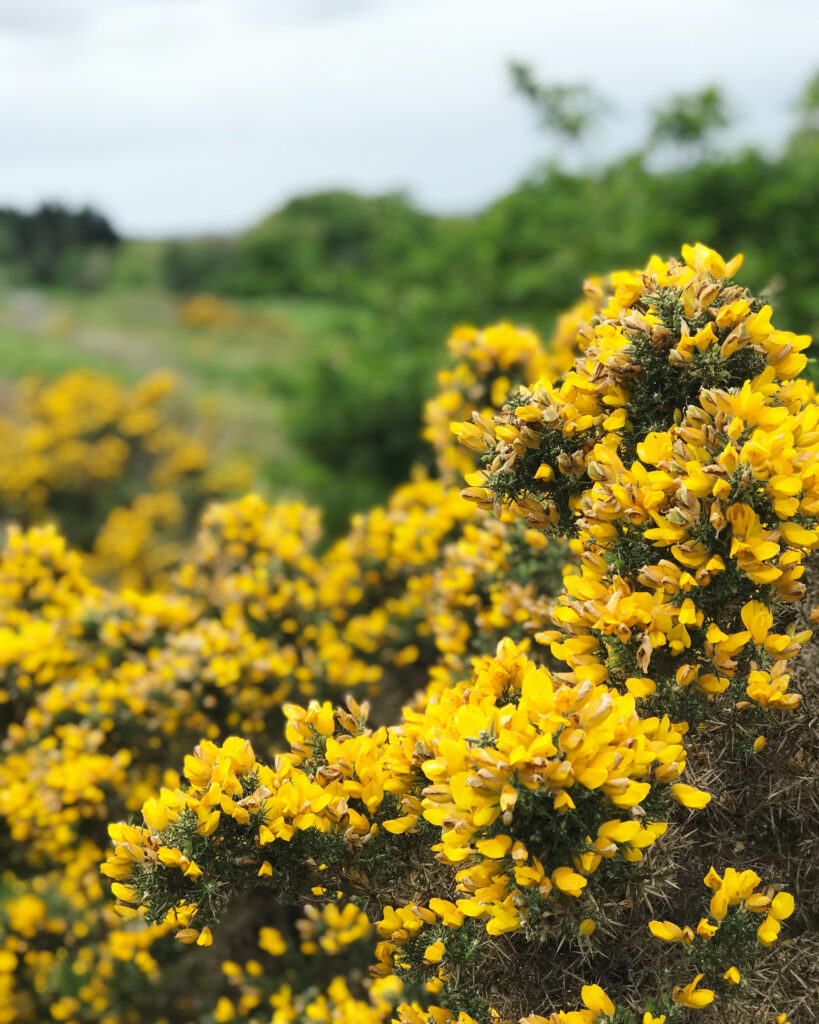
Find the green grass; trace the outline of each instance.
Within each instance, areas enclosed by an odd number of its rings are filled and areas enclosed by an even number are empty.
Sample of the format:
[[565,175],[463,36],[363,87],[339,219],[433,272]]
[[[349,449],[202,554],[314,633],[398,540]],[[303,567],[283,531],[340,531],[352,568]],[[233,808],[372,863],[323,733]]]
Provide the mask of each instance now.
[[117,359],[90,353],[80,364],[75,347],[67,345],[63,340],[46,336],[34,338],[31,333],[2,326],[0,330],[0,378],[7,382],[29,375],[49,379],[76,368],[80,365],[114,375],[123,380],[131,380],[139,376]]

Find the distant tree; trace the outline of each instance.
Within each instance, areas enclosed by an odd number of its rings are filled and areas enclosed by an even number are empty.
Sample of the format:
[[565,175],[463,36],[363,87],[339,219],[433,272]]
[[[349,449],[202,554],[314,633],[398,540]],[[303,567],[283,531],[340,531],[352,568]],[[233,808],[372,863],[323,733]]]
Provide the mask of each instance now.
[[118,234],[102,214],[88,207],[73,211],[57,203],[44,203],[30,214],[9,208],[0,209],[0,261],[8,264],[17,279],[40,284],[75,283],[72,279],[88,255],[96,252],[113,250],[120,241]]
[[576,143],[584,139],[608,107],[606,101],[591,87],[585,84],[546,84],[537,81],[530,66],[511,60],[508,67],[515,91],[526,98],[536,110],[542,129],[565,142]]
[[710,86],[699,91],[674,96],[653,111],[650,142],[655,145],[666,144],[700,157],[709,149],[713,139],[729,122],[724,96],[718,86]]

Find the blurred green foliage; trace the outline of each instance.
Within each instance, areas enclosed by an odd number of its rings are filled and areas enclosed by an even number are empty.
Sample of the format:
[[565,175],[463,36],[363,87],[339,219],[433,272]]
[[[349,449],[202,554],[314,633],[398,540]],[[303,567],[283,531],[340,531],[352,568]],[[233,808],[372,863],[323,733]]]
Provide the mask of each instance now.
[[529,101],[536,111],[542,130],[556,134],[566,141],[579,141],[608,108],[608,103],[594,90],[586,84],[540,83],[528,65],[513,61],[507,65],[514,89]]
[[654,111],[651,138],[653,143],[668,143],[675,146],[693,146],[705,149],[713,136],[729,124],[723,96],[717,87],[711,86],[697,92],[674,96]]

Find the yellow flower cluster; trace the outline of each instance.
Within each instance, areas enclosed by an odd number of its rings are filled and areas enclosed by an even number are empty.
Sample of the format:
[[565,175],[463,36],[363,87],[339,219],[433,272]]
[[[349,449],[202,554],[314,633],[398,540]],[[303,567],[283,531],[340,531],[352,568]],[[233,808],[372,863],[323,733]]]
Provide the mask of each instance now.
[[[392,832],[414,828],[420,815],[441,830],[440,841],[431,847],[441,862],[457,867],[458,909],[470,917],[485,918],[490,935],[517,929],[528,915],[530,902],[579,895],[602,860],[620,854],[633,861],[666,830],[663,823],[624,822],[612,816],[640,805],[656,780],[670,784],[683,772],[685,761],[682,734],[665,719],[639,720],[632,698],[593,684],[580,673],[559,682],[506,640],[501,643],[496,656],[477,660],[473,679],[443,691],[420,713],[405,712],[404,749],[426,753],[421,769],[431,784],[424,789],[420,809],[411,795],[402,799],[403,817],[384,824]],[[527,849],[527,834],[539,832],[539,819],[551,813],[555,818],[555,850],[540,839],[538,851]]]
[[507,635],[517,640],[532,636],[550,625],[554,598],[562,579],[560,571],[569,554],[566,546],[550,540],[512,518],[496,519],[480,513],[475,522],[466,523],[461,534],[444,552],[442,563],[435,576],[429,620],[437,651],[443,666],[456,673],[467,670],[470,656],[491,649]]
[[[688,984],[674,986],[669,997],[655,996],[654,1003],[661,1003],[669,1011],[670,1019],[677,1019],[673,1006],[701,1010],[729,992],[743,980],[740,971],[732,961],[739,955],[749,961],[753,953],[750,937],[755,932],[758,945],[770,946],[778,935],[781,922],[794,912],[794,899],[789,893],[769,888],[767,892],[757,892],[762,879],[752,870],[737,871],[729,866],[722,877],[712,867],[704,879],[706,885],[715,892],[709,904],[712,920],[703,916],[695,929],[689,926],[681,927],[670,921],[651,920],[649,927],[654,936],[667,943],[679,943],[687,952],[692,961],[722,975],[715,983],[717,990],[701,986],[707,970],[700,970]],[[616,1005],[599,985],[585,985],[582,990],[583,1010],[559,1011],[546,1018],[534,1015],[522,1019],[527,1024],[597,1024],[615,1017]],[[667,1018],[665,1012],[656,1016],[652,1010],[646,1010],[642,1017],[643,1024],[664,1024]],[[752,916],[766,914],[766,918],[757,929]],[[632,1014],[619,1019],[637,1020]],[[776,1019],[784,1021],[785,1014]],[[726,962],[731,964],[723,972]]]
[[[690,926],[681,927],[670,921],[651,921],[649,927],[654,936],[665,942],[682,944],[696,963],[721,972],[726,963],[730,964],[715,984],[724,990],[740,984],[742,975],[734,962],[740,952],[747,959],[752,951],[751,938],[754,934],[758,944],[764,947],[771,946],[778,936],[782,922],[794,912],[794,900],[791,894],[769,887],[767,891],[756,891],[762,880],[753,870],[737,871],[729,866],[722,877],[712,867],[704,879],[705,885],[714,891],[709,907],[711,918],[702,917],[695,929]],[[703,969],[686,986],[674,986],[671,1000],[685,1007],[698,1009],[713,1003],[717,994],[713,989],[698,987],[707,973]],[[753,921],[753,915],[767,915],[758,928]]]
[[[547,1018],[537,1015],[531,1015],[522,1019],[520,1024],[597,1024],[601,1022],[610,1020],[615,1014],[615,1006],[611,999],[599,985],[583,985],[581,993],[581,998],[585,1009],[574,1011],[558,1011]],[[654,1024],[651,1015],[647,1013],[648,1021],[644,1020],[644,1024]],[[665,1017],[657,1018],[657,1024],[664,1024]]]
[[778,936],[782,921],[791,916],[794,910],[794,900],[792,894],[782,891],[756,892],[757,888],[761,883],[761,878],[752,870],[737,871],[729,866],[721,878],[712,866],[704,880],[705,885],[714,891],[709,907],[714,923],[704,917],[700,920],[695,931],[689,926],[682,928],[668,921],[651,921],[650,925],[651,933],[661,940],[689,945],[699,936],[704,942],[710,942],[719,931],[731,907],[736,907],[754,914],[767,914],[756,931],[758,942],[764,946],[771,946]]
[[357,905],[351,902],[338,904],[330,903],[320,909],[308,903],[303,909],[304,917],[296,921],[296,925],[300,939],[299,949],[302,954],[310,955],[322,950],[329,955],[337,954],[347,947],[370,935],[372,928],[369,919]]
[[234,304],[210,293],[199,293],[188,298],[182,305],[180,311],[180,318],[186,326],[197,329],[233,329],[239,327],[242,321],[242,313]]
[[0,763],[0,816],[8,822],[11,840],[27,844],[26,857],[33,858],[42,853],[51,854],[58,848],[73,856],[77,826],[86,818],[93,818],[107,802],[105,794],[121,792],[127,788],[127,768],[131,760],[129,751],[122,749],[111,755],[101,751],[105,741],[104,730],[91,728],[87,723],[75,724],[56,725],[47,742],[41,744],[39,757],[32,757],[29,751],[13,749]]
[[[269,506],[254,496],[209,510],[190,554],[162,593],[110,592],[89,583],[76,556],[52,527],[10,532],[0,558],[0,681],[8,730],[0,767],[0,815],[8,822],[12,865],[74,864],[81,835],[95,836],[83,863],[101,859],[102,824],[111,817],[135,812],[158,786],[179,784],[171,767],[195,738],[226,728],[273,736],[282,701],[295,692],[306,696],[356,684],[372,691],[385,671],[407,674],[404,692],[410,693],[435,657],[434,583],[452,537],[456,539],[471,511],[453,490],[421,478],[399,490],[389,507],[358,519],[351,533],[320,559],[312,552],[320,536],[317,514],[301,505]],[[82,944],[92,964],[107,954],[111,915],[103,913],[99,890],[86,889],[65,908],[69,918],[93,916]],[[115,1005],[123,971],[117,959],[111,972],[99,975],[97,1004]],[[15,965],[22,992],[35,983],[27,961]],[[131,973],[152,963],[145,956],[130,963]],[[386,594],[383,603],[363,613],[375,594]],[[417,652],[411,662],[400,657],[414,646]],[[153,941],[168,929],[146,931]]]
[[[146,947],[169,930],[167,925],[134,932],[117,928],[97,879],[106,819],[136,810],[160,783],[177,784],[178,776],[161,772],[163,746],[172,738],[187,746],[193,737],[217,728],[225,709],[212,702],[221,682],[251,700],[238,680],[218,674],[233,640],[242,655],[246,682],[254,671],[257,685],[254,714],[265,704],[274,713],[289,685],[277,694],[263,658],[271,659],[270,641],[224,622],[201,598],[182,593],[148,594],[110,594],[90,585],[81,572],[80,559],[50,527],[22,532],[12,529],[0,558],[0,689],[6,734],[0,762],[0,815],[8,825],[2,859],[14,871],[0,891],[0,939],[4,1000],[10,1020],[41,1020],[54,1010],[60,1020],[139,1021],[140,1009],[129,1010],[127,997],[140,973],[157,973]],[[66,963],[73,963],[80,1006],[57,999]],[[33,932],[17,908],[29,904],[43,919]],[[173,747],[163,760],[173,764],[180,755]],[[237,695],[234,714],[247,726]],[[278,675],[290,679],[287,665]]]
[[154,579],[182,554],[181,545],[199,509],[212,497],[249,486],[248,466],[239,460],[219,464],[210,453],[208,433],[177,424],[165,406],[176,385],[173,375],[162,371],[128,388],[94,371],[74,371],[47,383],[31,378],[21,384],[7,414],[0,418],[0,510],[4,519],[13,518],[27,525],[57,517],[63,530],[72,542],[90,551],[89,569],[136,586]]
[[[477,1024],[476,1019],[464,1011],[455,1014],[446,1008],[434,1004],[426,1006],[416,1000],[410,1003],[401,1003],[396,1009],[396,1015],[393,1019],[394,1024]],[[492,1014],[490,1020],[498,1020],[497,1014]]]
[[[253,849],[255,872],[280,890],[298,850],[323,849],[332,884],[343,888],[357,856],[366,859],[373,843],[385,859],[399,855],[405,834],[416,832],[425,821],[428,850],[455,874],[455,901],[448,901],[449,888],[439,894],[438,909],[458,925],[467,917],[483,920],[491,936],[565,916],[603,861],[619,856],[633,862],[665,832],[665,823],[644,818],[643,803],[655,787],[670,787],[670,795],[689,803],[691,794],[708,801],[708,795],[675,783],[685,769],[684,733],[665,718],[639,719],[633,698],[586,679],[581,672],[558,682],[506,639],[495,656],[478,661],[472,678],[431,696],[422,710],[406,709],[400,726],[373,731],[365,727],[361,708],[353,701],[335,713],[330,703],[285,707],[290,754],[280,756],[272,767],[259,763],[248,741],[233,737],[219,747],[205,740],[184,762],[189,789],[165,789],[142,806],[144,826],[110,826],[115,849],[102,870],[119,883],[114,893],[131,904],[143,902],[157,921],[182,903],[198,907],[195,919],[210,925],[215,890],[229,897],[231,852],[241,849],[245,862]],[[331,862],[331,850],[346,863],[341,871]]]
[[[288,963],[290,948],[279,930],[263,926],[258,935],[258,948],[266,957],[252,956],[241,964],[232,959],[221,962],[221,971],[227,983],[229,993],[218,998],[214,1011],[215,1022],[241,1020],[267,1012],[267,1019],[281,1022],[348,1019],[375,1024],[387,1024],[402,991],[401,982],[395,977],[377,979],[367,986],[366,999],[352,996],[347,980],[339,976],[324,991],[313,985],[294,990],[292,983],[281,985],[282,961]],[[319,952],[332,956],[352,946],[365,937],[363,932],[357,939],[333,949],[299,950],[302,955],[312,958]],[[319,970],[322,980],[338,968],[338,964],[322,962]],[[326,919],[334,916],[331,911],[322,915]],[[267,960],[267,956],[275,958],[274,964]]]
[[150,951],[153,944],[176,928],[174,923],[133,930],[123,928],[105,900],[99,877],[99,846],[83,841],[75,845],[73,859],[65,868],[29,874],[23,882],[7,870],[1,877],[3,898],[0,907],[0,1020],[6,1024],[46,1020],[70,1021],[91,1020],[107,1024],[140,1024],[140,1012],[129,1008],[126,994],[147,978],[155,984],[159,981],[159,964]]
[[[420,475],[396,491],[387,506],[356,518],[350,532],[320,557],[314,552],[322,536],[317,512],[299,504],[268,505],[256,496],[209,508],[187,556],[160,592],[110,591],[89,582],[80,559],[52,527],[10,531],[0,557],[0,707],[7,729],[0,765],[0,814],[9,824],[10,862],[20,869],[73,863],[81,836],[94,837],[89,862],[99,858],[105,820],[137,810],[160,785],[179,785],[173,767],[198,738],[233,729],[271,737],[273,754],[282,701],[295,694],[306,698],[356,686],[374,693],[386,674],[390,687],[410,695],[438,657],[437,580],[442,572],[453,573],[457,542],[474,514],[455,489]],[[108,940],[99,897],[77,896],[73,913],[94,914],[96,923],[84,940],[91,951]],[[459,608],[476,650],[492,648],[498,637],[484,636],[474,622],[482,606]],[[20,961],[21,986],[32,985],[29,970]],[[504,564],[514,565],[518,544],[504,554]],[[117,967],[109,984],[114,991],[121,980]]]
[[643,273],[613,275],[614,295],[593,324],[582,329],[588,345],[562,383],[541,383],[504,410],[491,425],[479,419],[460,426],[463,443],[485,453],[479,484],[463,493],[485,508],[504,500],[516,514],[538,529],[574,532],[583,548],[580,573],[568,576],[552,629],[539,634],[554,656],[647,700],[668,708],[669,692],[691,686],[710,698],[733,687],[735,704],[748,697],[765,707],[788,708],[800,699],[787,691],[786,662],[797,654],[810,633],[774,629],[781,605],[801,598],[805,555],[819,543],[819,411],[811,385],[794,378],[804,366],[807,339],[774,329],[769,309],[728,280],[740,258],[726,265],[719,255],[700,245],[683,249],[683,262],[651,260]]
[[[87,648],[85,633],[103,603],[103,592],[89,583],[82,573],[80,558],[50,526],[24,532],[11,528],[0,557],[0,715],[6,728],[0,764],[0,814],[6,826],[1,843],[5,871],[0,888],[0,1021],[76,1020],[80,1011],[101,1021],[138,1020],[138,1014],[105,1016],[141,974],[157,977],[158,966],[147,949],[172,927],[165,925],[132,933],[119,928],[100,884],[98,869],[105,820],[114,808],[138,807],[142,799],[132,771],[132,753],[120,742],[109,742],[116,723],[106,714],[106,673],[111,666],[100,647]],[[162,780],[154,767],[142,774],[142,785],[149,791]],[[66,971],[73,982],[66,989]]]
[[[270,1009],[269,1024],[385,1024],[394,1008],[399,992],[391,978],[375,982],[369,987],[368,998],[357,998],[351,992],[347,980],[342,977],[335,977],[324,991],[315,987],[296,994],[290,985],[282,985],[267,999]],[[217,1024],[224,1024],[237,1018],[237,1010],[243,1015],[256,1008],[252,1004],[253,998],[243,997],[244,1002],[234,1009],[233,1003],[226,996],[219,1001],[214,1018]]]
[[503,321],[481,330],[471,325],[459,325],[446,342],[454,363],[438,373],[438,392],[425,404],[423,436],[434,448],[438,472],[443,480],[454,482],[474,469],[474,457],[466,455],[453,438],[453,430],[458,421],[466,419],[476,413],[484,420],[491,417],[519,387],[531,387],[535,382],[561,379],[571,368],[579,352],[585,348],[586,340],[580,329],[600,308],[606,297],[600,279],[593,278],[585,283],[586,297],[558,317],[553,331],[545,346],[535,332]]
[[179,536],[185,534],[186,510],[180,495],[173,489],[137,495],[131,502],[114,507],[104,519],[94,540],[92,550],[85,558],[86,571],[98,578],[112,577],[116,568],[116,578],[123,586],[138,587],[148,581],[158,583],[163,581],[169,569],[179,559],[182,549]]

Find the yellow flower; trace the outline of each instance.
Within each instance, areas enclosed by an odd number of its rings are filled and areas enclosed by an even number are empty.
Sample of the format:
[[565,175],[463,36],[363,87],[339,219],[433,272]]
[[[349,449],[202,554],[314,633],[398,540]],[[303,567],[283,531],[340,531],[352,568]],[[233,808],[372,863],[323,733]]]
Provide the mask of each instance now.
[[286,943],[281,933],[278,929],[270,927],[262,927],[259,932],[257,945],[263,950],[273,956],[280,956],[284,954],[287,948]]
[[664,941],[673,942],[681,942],[683,939],[683,929],[672,922],[653,920],[649,922],[649,929],[654,936]]
[[711,866],[703,881],[707,887],[715,891],[720,889],[723,881],[721,877],[713,866]]
[[451,928],[458,928],[463,923],[464,915],[462,911],[453,903],[436,897],[429,900],[429,909],[439,916],[445,926]]
[[424,954],[424,960],[428,963],[438,963],[444,958],[445,950],[445,944],[439,940],[426,947]]
[[132,886],[114,882],[111,886],[112,894],[119,899],[131,903],[138,902],[139,898],[137,891]]
[[767,947],[773,944],[776,940],[781,929],[781,923],[769,914],[757,929],[757,936],[760,944]]
[[608,839],[620,843],[625,843],[634,840],[641,830],[641,824],[637,821],[631,820],[627,821],[615,820],[611,820],[602,824],[598,829],[598,835],[602,838]]
[[701,918],[696,929],[698,935],[706,940],[710,940],[715,935],[718,930],[718,926],[711,923],[705,918]]
[[686,1007],[695,1009],[702,1008],[710,1004],[715,999],[715,993],[709,989],[700,989],[696,987],[705,974],[699,973],[694,980],[684,987],[675,986],[672,992],[672,997],[674,1001]]
[[499,835],[489,839],[481,840],[476,843],[476,848],[483,856],[498,860],[504,857],[510,849],[512,845],[512,839],[506,835]]
[[221,815],[221,811],[217,809],[212,811],[208,811],[203,808],[197,808],[197,815],[200,819],[197,829],[200,835],[205,836],[211,835],[215,831],[218,826]]
[[671,786],[671,794],[677,802],[686,807],[699,809],[705,807],[711,800],[711,795],[706,792],[683,783],[678,783]]
[[723,978],[728,981],[730,985],[735,985],[739,984],[741,977],[739,970],[734,966],[732,966],[724,973]]
[[157,798],[153,798],[145,802],[142,808],[143,817],[148,828],[161,831],[168,826],[170,819],[168,810]]
[[578,897],[587,884],[587,879],[570,868],[566,867],[559,867],[551,874],[552,881],[556,887],[566,894],[573,896]]
[[758,645],[763,645],[773,625],[773,615],[767,606],[759,601],[750,601],[743,606],[741,616],[746,629],[750,631],[753,642]]
[[0,950],[0,973],[10,973],[14,971],[18,963],[18,957],[13,953],[7,950]]
[[599,985],[583,985],[581,992],[581,997],[584,1004],[590,1012],[601,1015],[613,1016],[615,1011],[613,1002]]
[[223,996],[218,999],[216,1007],[214,1011],[214,1019],[217,1024],[228,1024],[235,1016],[235,1009],[231,1001],[227,997]]
[[781,891],[773,899],[770,906],[769,913],[776,921],[780,922],[788,918],[793,914],[795,907],[795,902],[793,897],[789,892]]
[[591,918],[585,918],[580,922],[579,929],[579,933],[584,936],[589,936],[596,930],[596,922]]
[[626,687],[634,696],[643,699],[656,693],[656,683],[651,679],[647,677],[631,677],[626,680]]
[[387,820],[382,823],[385,830],[395,835],[406,833],[416,826],[418,822],[418,815],[410,814],[393,819]]

